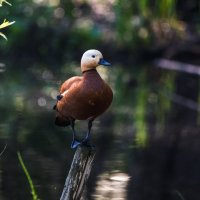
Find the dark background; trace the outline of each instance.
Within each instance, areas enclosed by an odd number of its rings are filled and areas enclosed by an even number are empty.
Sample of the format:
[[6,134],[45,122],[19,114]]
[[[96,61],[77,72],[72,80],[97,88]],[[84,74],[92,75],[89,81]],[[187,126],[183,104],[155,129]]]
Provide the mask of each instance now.
[[[93,0],[89,1],[75,0],[19,0],[11,2],[12,7],[5,4],[0,9],[1,23],[5,17],[8,21],[17,21],[12,26],[1,30],[8,38],[8,42],[0,37],[0,152],[6,147],[0,158],[0,200],[14,200],[32,199],[29,185],[17,157],[17,152],[20,151],[40,199],[45,200],[52,200],[59,199],[74,153],[70,148],[72,137],[70,128],[61,128],[54,125],[54,113],[52,109],[60,84],[66,79],[74,75],[80,75],[80,60],[83,53],[88,49],[94,48],[100,50],[103,54],[105,59],[112,63],[112,69],[99,69],[101,75],[111,86],[114,92],[114,100],[109,110],[97,119],[92,130],[93,140],[96,145],[97,153],[89,182],[87,186],[87,199],[174,200],[199,200],[200,192],[200,85],[199,73],[200,65],[200,5],[198,0],[131,0]],[[179,67],[181,71],[158,68],[158,59],[176,61],[172,66]],[[84,122],[77,122],[77,129],[82,134],[87,130]],[[186,69],[190,69],[193,64],[192,73],[183,72]]]

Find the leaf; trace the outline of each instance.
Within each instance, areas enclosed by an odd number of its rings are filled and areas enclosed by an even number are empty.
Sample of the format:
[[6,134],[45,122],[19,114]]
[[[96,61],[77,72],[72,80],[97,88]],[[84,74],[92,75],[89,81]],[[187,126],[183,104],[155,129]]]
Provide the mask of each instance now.
[[23,171],[24,171],[26,177],[29,183],[30,189],[31,189],[32,199],[35,200],[39,200],[39,197],[38,199],[34,184],[33,183],[32,179],[23,160],[20,152],[17,152],[18,159]]
[[16,22],[14,21],[12,22],[6,21],[6,18],[2,24],[0,24],[0,29],[4,28],[13,24],[14,23]]
[[0,31],[0,36],[1,36],[5,39],[7,40],[7,37],[1,32]]
[[7,144],[6,144],[0,154],[0,158],[5,151],[7,147]]
[[[0,24],[0,29],[2,29],[13,24],[14,22],[15,24],[15,21],[11,22],[7,21],[6,20],[5,18],[2,24]],[[3,5],[3,3],[5,3],[9,5],[9,6],[13,6],[7,1],[5,0],[0,0],[0,7],[4,6]],[[8,38],[4,35],[6,34],[4,34],[1,32],[0,31],[0,36],[4,38],[6,41],[7,39]]]
[[8,1],[4,0],[0,0],[0,8],[4,2],[5,3],[9,5],[10,6],[12,6]]

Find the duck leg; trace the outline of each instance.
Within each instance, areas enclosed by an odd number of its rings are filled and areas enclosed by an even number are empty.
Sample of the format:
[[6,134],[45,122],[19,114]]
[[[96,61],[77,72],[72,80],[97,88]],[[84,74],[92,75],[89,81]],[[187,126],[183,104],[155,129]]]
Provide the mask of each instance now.
[[74,129],[75,124],[75,120],[71,120],[71,123],[70,123],[73,133],[73,139],[71,144],[71,148],[73,149],[80,145],[81,143],[77,138],[75,128]]
[[90,143],[91,130],[92,126],[93,120],[89,120],[88,123],[88,131],[85,138],[82,142],[82,144],[88,146],[92,146]]

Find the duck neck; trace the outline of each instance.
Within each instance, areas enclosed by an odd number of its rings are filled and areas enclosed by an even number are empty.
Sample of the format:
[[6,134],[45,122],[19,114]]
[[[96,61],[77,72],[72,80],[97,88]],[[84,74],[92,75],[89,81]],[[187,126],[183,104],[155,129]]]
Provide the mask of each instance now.
[[90,69],[88,70],[82,71],[82,73],[83,75],[89,72],[96,72],[97,74],[97,70],[95,69]]
[[96,69],[92,69],[90,70],[89,70],[82,72],[84,78],[89,79],[101,79],[100,75],[99,74]]

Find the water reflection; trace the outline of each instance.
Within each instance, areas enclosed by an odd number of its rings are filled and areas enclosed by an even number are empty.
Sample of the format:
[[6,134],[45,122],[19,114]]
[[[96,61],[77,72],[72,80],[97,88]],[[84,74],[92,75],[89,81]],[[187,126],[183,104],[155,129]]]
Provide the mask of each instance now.
[[[112,71],[100,71],[105,79],[112,85],[114,92],[114,99],[111,109],[95,122],[92,136],[97,148],[97,154],[87,190],[87,199],[163,199],[173,199],[177,198],[171,191],[177,191],[186,198],[191,195],[191,191],[185,187],[192,186],[193,197],[198,193],[199,177],[197,173],[199,164],[199,145],[198,126],[195,122],[198,116],[195,111],[173,103],[166,93],[184,93],[180,86],[186,79],[189,85],[185,84],[185,89],[196,88],[197,81],[195,77],[183,77],[178,74],[164,72],[158,69],[152,70],[153,66],[142,66],[134,68],[131,72],[117,65]],[[54,126],[54,113],[52,109],[54,104],[60,82],[68,77],[79,73],[75,63],[63,65],[60,72],[35,65],[27,69],[27,75],[21,68],[16,72],[9,66],[1,73],[0,98],[0,107],[1,111],[0,120],[0,153],[7,143],[5,151],[0,155],[0,199],[4,200],[11,199],[31,199],[29,186],[17,159],[17,151],[20,150],[24,161],[34,183],[40,199],[59,199],[65,179],[69,169],[74,153],[70,148],[72,136],[70,128],[62,128]],[[85,126],[78,123],[77,127],[80,133],[85,133]]]
[[107,200],[105,199],[118,200],[127,199],[127,191],[126,193],[128,181],[130,177],[126,173],[122,173],[115,171],[114,171],[109,174],[108,173],[104,173],[98,176],[97,179],[96,187],[94,196],[92,195],[95,200],[103,200],[101,199]]

